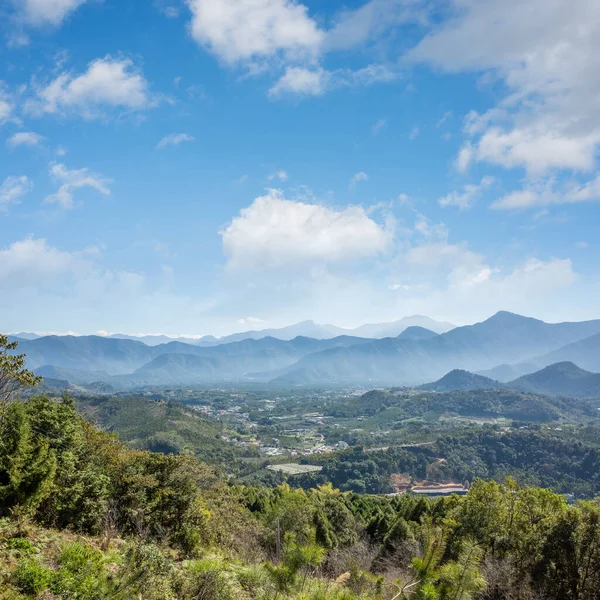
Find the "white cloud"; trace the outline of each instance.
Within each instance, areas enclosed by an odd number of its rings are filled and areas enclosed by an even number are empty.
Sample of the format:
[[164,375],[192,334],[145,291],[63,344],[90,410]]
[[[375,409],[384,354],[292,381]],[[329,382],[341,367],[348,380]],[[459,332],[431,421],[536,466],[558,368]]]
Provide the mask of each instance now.
[[267,178],[270,182],[276,179],[282,182],[283,182],[287,181],[288,177],[287,171],[281,170],[280,171],[274,172],[268,175]]
[[484,176],[481,180],[479,184],[466,184],[461,191],[454,191],[445,196],[438,199],[438,203],[443,207],[455,206],[462,210],[464,210],[472,207],[474,202],[479,198],[484,191],[488,189],[494,183],[494,178],[489,176]]
[[113,181],[101,175],[92,172],[87,168],[76,170],[70,170],[63,164],[51,164],[50,173],[52,178],[61,184],[57,192],[47,197],[44,201],[45,204],[58,204],[65,209],[71,209],[74,205],[74,192],[83,188],[91,188],[103,195],[110,195],[110,191],[109,186]]
[[368,180],[368,174],[362,171],[355,174],[354,174],[350,180],[349,185],[349,190],[350,190],[354,189],[359,182]]
[[19,146],[36,146],[40,144],[44,139],[44,137],[36,133],[32,132],[17,132],[7,140],[7,145],[12,148],[15,148]]
[[415,139],[419,136],[420,132],[420,128],[418,126],[414,126],[411,131],[409,135],[409,138],[411,141]]
[[282,191],[270,190],[266,195],[255,199],[251,206],[242,210],[221,233],[224,252],[227,257],[229,267],[238,270],[262,268],[279,268],[299,264],[330,264],[354,260],[379,254],[387,250],[394,237],[392,223],[381,225],[370,218],[361,206],[352,206],[339,210],[318,205],[284,199]]
[[5,210],[8,204],[12,204],[19,203],[22,197],[31,191],[34,186],[26,176],[9,176],[4,181],[0,187],[0,211]]
[[557,190],[554,180],[540,181],[534,182],[521,190],[514,191],[497,200],[492,204],[492,208],[514,210],[559,204],[571,204],[595,201],[600,201],[600,174],[596,177],[584,183],[571,182],[563,183]]
[[414,231],[424,238],[429,239],[433,238],[438,240],[445,241],[448,239],[449,231],[445,224],[443,223],[432,224],[430,219],[421,214],[417,214],[414,226]]
[[92,61],[85,72],[79,75],[64,72],[49,83],[36,89],[37,98],[30,100],[26,106],[31,112],[60,114],[72,112],[79,114],[88,119],[96,118],[103,115],[103,108],[119,108],[133,110],[139,110],[152,106],[154,101],[150,95],[148,82],[129,59],[116,59],[108,55],[104,58]]
[[64,19],[72,13],[79,7],[84,4],[87,0],[16,0],[20,5],[20,10],[27,22],[35,26],[50,25],[56,26],[61,24]]
[[475,151],[472,146],[470,142],[467,142],[460,150],[455,163],[457,169],[461,172],[466,172],[474,159]]
[[160,140],[156,147],[158,149],[162,149],[170,145],[174,146],[178,146],[183,142],[187,142],[194,141],[195,138],[189,134],[183,133],[175,134],[177,133],[173,133],[166,136]]
[[313,67],[309,68],[296,66],[287,67],[284,74],[269,90],[269,97],[276,97],[286,94],[301,96],[319,96],[327,92],[338,88],[364,86],[393,81],[400,76],[399,71],[384,64],[372,64],[358,70],[342,69],[331,71],[325,70],[321,67]]
[[310,69],[303,67],[288,67],[282,77],[269,89],[269,96],[274,97],[287,93],[299,95],[314,96],[322,95],[326,90],[331,77],[330,73],[321,68],[314,69]]
[[12,115],[13,111],[13,104],[6,90],[2,81],[0,81],[0,125],[1,125],[10,119]]
[[600,140],[600,115],[596,109],[600,86],[600,3],[587,0],[529,0],[506,0],[502,2],[471,0],[452,0],[453,14],[436,27],[408,54],[411,60],[428,62],[450,73],[467,71],[489,73],[502,79],[508,92],[498,105],[482,115],[470,115],[466,123],[468,135],[472,137],[472,149],[467,146],[458,162],[464,169],[472,161],[485,161],[508,168],[522,167],[535,177],[557,169],[588,171],[595,166],[595,157]]
[[266,321],[259,318],[253,317],[248,317],[242,318],[238,320],[238,324],[244,327],[248,327],[251,329],[263,329],[266,325]]
[[180,10],[179,7],[175,6],[168,6],[163,9],[163,13],[166,17],[171,19],[175,19],[179,18],[180,14]]
[[402,0],[371,0],[354,10],[342,10],[335,18],[334,26],[328,31],[324,44],[326,51],[332,51],[352,49],[373,40],[381,40],[388,29],[410,22],[422,22],[424,17],[424,8],[421,3]]
[[314,55],[322,42],[324,34],[310,17],[307,8],[294,0],[186,0],[192,13],[191,32],[195,40],[227,63],[233,63],[269,59],[281,53],[294,57]]
[[0,250],[0,289],[16,288],[41,285],[45,282],[63,274],[86,271],[86,262],[81,256],[67,252],[60,251],[48,245],[46,240],[29,237],[23,240],[15,242],[9,246]]
[[371,131],[373,135],[377,135],[386,125],[388,120],[384,119],[380,119],[372,126]]

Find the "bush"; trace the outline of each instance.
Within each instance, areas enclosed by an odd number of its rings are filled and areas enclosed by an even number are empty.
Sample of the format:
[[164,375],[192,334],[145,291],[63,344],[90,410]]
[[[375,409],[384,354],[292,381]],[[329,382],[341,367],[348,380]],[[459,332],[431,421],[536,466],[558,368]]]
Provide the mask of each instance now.
[[34,560],[28,559],[20,562],[12,575],[13,585],[22,592],[28,594],[36,595],[46,590],[50,587],[54,572]]

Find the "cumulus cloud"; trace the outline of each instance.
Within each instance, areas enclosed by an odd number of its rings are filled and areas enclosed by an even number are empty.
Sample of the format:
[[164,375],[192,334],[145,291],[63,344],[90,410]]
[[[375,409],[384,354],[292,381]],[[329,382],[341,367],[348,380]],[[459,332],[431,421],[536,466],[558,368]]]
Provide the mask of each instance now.
[[315,22],[308,14],[308,9],[303,5],[293,0],[186,0],[192,13],[191,32],[195,40],[224,61],[228,63],[269,59],[279,54],[295,56],[309,56],[315,53],[323,39],[324,35]]
[[443,207],[455,206],[462,210],[464,210],[472,207],[474,203],[481,195],[484,191],[490,188],[494,181],[494,178],[489,176],[484,176],[481,180],[479,184],[466,184],[461,191],[454,191],[438,199],[438,203]]
[[21,146],[36,146],[40,144],[44,139],[44,137],[36,133],[32,132],[17,132],[7,140],[7,145],[12,148],[15,148]]
[[162,149],[168,146],[177,146],[184,142],[194,141],[194,137],[188,134],[184,133],[172,133],[162,138],[159,142],[156,147],[158,149]]
[[65,71],[46,85],[36,86],[36,98],[32,99],[26,104],[26,108],[35,113],[67,114],[72,113],[78,114],[88,119],[96,118],[104,115],[104,109],[117,108],[132,110],[140,110],[152,106],[154,102],[149,90],[149,83],[129,59],[116,59],[107,54],[106,58],[93,60],[83,74],[75,75]]
[[353,190],[359,182],[366,181],[368,180],[368,174],[362,171],[355,174],[354,174],[350,180],[349,185],[349,190]]
[[24,19],[31,25],[38,26],[48,25],[57,26],[79,7],[87,2],[87,0],[17,0],[17,4]]
[[66,209],[71,209],[74,205],[74,195],[77,190],[84,188],[90,188],[95,190],[101,194],[106,196],[111,194],[109,186],[113,181],[99,174],[91,172],[88,168],[84,168],[77,170],[70,170],[62,163],[56,163],[51,165],[50,170],[50,174],[53,179],[61,184],[57,192],[45,198],[44,204],[57,204]]
[[0,211],[6,210],[8,205],[19,203],[22,197],[23,197],[32,190],[33,185],[27,176],[9,176],[4,181],[0,187]]
[[466,168],[471,161],[483,161],[509,168],[521,167],[535,178],[557,168],[588,172],[594,167],[597,148],[600,143],[600,116],[595,108],[600,91],[600,80],[597,76],[600,66],[600,4],[586,0],[532,0],[525,3],[518,0],[499,2],[472,0],[452,0],[453,15],[436,26],[409,54],[410,60],[430,63],[448,72],[490,72],[501,78],[506,85],[507,93],[498,105],[481,115],[471,113],[466,122],[466,131],[473,144],[464,146],[458,161],[458,167]]
[[221,233],[223,249],[231,269],[281,268],[301,264],[333,264],[377,255],[386,251],[393,239],[393,230],[391,224],[379,224],[367,215],[366,211],[360,206],[352,206],[338,210],[319,205],[284,199],[282,191],[270,189],[266,195],[256,198],[250,206],[242,210]]

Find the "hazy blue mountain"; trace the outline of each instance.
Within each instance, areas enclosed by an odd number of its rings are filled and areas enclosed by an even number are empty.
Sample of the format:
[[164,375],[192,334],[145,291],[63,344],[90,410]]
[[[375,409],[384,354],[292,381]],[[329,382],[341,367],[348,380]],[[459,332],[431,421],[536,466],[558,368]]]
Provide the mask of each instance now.
[[164,335],[155,335],[135,336],[117,333],[118,334],[111,334],[108,338],[119,339],[125,339],[139,341],[149,346],[156,346],[174,341],[178,341],[182,343],[193,344],[216,343],[219,341],[213,336],[205,336],[201,338],[181,337],[172,337]]
[[481,389],[500,389],[504,387],[502,383],[486,377],[463,370],[455,369],[437,381],[419,386],[419,389],[429,391],[439,392],[460,391],[467,391]]
[[[259,340],[247,340],[201,349],[173,343],[160,347],[166,351],[125,378],[131,382],[148,384],[153,383],[198,383],[216,381],[250,379],[260,379],[260,371],[273,372],[293,364],[304,356],[324,349],[349,346],[366,343],[368,340],[343,336],[327,340],[317,340],[299,336],[289,341],[272,338],[266,338]],[[168,352],[175,349],[180,352],[174,353]]]
[[105,371],[110,374],[123,374],[131,372],[150,360],[152,349],[139,341],[113,339],[96,336],[48,336],[36,339],[20,342],[17,352],[27,354],[27,368],[34,369],[49,365],[57,367],[82,371]]
[[296,324],[280,328],[275,328],[249,331],[237,333],[219,338],[219,343],[223,344],[250,339],[258,340],[267,337],[273,337],[282,340],[291,340],[299,336],[307,337],[317,339],[326,339],[336,337],[347,332],[334,326],[318,324],[311,320],[307,320]]
[[10,334],[11,339],[12,338],[16,338],[19,340],[33,340],[43,336],[41,336],[35,333],[27,332],[20,332],[18,333]]
[[600,372],[600,334],[596,334],[576,341],[540,357],[536,358],[534,362],[541,367],[553,364],[559,362],[572,362],[578,365],[582,368],[594,372]]
[[50,365],[45,365],[35,370],[36,375],[42,376],[45,381],[49,379],[68,381],[75,384],[89,384],[99,382],[109,382],[112,376],[105,371],[84,371],[75,369],[63,368]]
[[473,325],[457,328],[433,338],[418,341],[395,338],[378,340],[356,347],[331,349],[305,357],[282,373],[274,373],[274,379],[278,384],[337,383],[370,382],[414,385],[437,379],[453,369],[462,369],[474,372],[492,368],[498,364],[530,360],[532,357],[547,353],[600,332],[600,320],[574,323],[548,324],[538,320],[506,312],[500,312],[485,321]]
[[453,329],[454,325],[444,322],[439,322],[424,316],[412,316],[388,323],[368,324],[352,329],[346,329],[331,325],[322,325],[310,320],[286,327],[275,329],[270,329],[242,332],[220,338],[218,343],[228,343],[245,339],[260,339],[264,337],[273,337],[285,340],[290,340],[298,336],[311,337],[317,339],[328,339],[344,335],[365,338],[377,338],[396,337],[404,332],[407,328],[416,327],[427,329],[437,333],[442,333]]
[[420,340],[429,339],[435,337],[439,334],[431,330],[418,326],[410,326],[397,336],[399,339],[414,340]]
[[403,318],[393,322],[388,323],[366,324],[354,329],[346,331],[347,334],[360,337],[377,338],[397,337],[404,332],[407,328],[414,327],[424,328],[439,334],[448,332],[456,327],[452,323],[440,322],[425,316],[416,315]]
[[509,382],[523,375],[531,373],[539,369],[539,367],[532,363],[521,363],[517,365],[502,364],[490,369],[478,371],[477,374],[500,382]]
[[525,392],[529,392],[553,396],[592,397],[600,398],[600,374],[586,371],[571,362],[561,362],[546,367],[539,371],[519,378],[507,384],[512,388]]
[[[92,336],[73,337],[69,336],[50,336],[34,340],[21,342],[17,351],[27,353],[27,366],[32,369],[41,369],[46,376],[86,383],[92,379],[111,382],[111,376],[127,376],[164,355],[192,355],[218,364],[217,379],[240,378],[250,371],[272,371],[291,365],[304,356],[330,348],[349,346],[367,343],[372,340],[342,336],[333,339],[319,340],[300,336],[288,341],[268,337],[258,340],[243,340],[239,342],[204,347],[174,341],[156,346],[150,346],[138,341]],[[160,367],[160,372],[165,373],[164,364],[155,363],[142,373],[147,377],[152,369]],[[150,378],[157,383],[161,377],[157,374]],[[210,371],[200,371],[197,378]],[[121,377],[121,384],[127,381]],[[174,381],[170,375],[168,382]]]
[[[298,336],[290,340],[268,337],[208,345],[188,344],[177,341],[151,346],[136,340],[120,339],[95,336],[49,336],[21,342],[18,351],[28,354],[28,368],[52,367],[73,370],[70,375],[79,381],[88,376],[78,372],[92,373],[103,372],[110,376],[117,376],[123,385],[139,379],[141,373],[132,374],[145,366],[142,376],[159,384],[164,377],[173,384],[177,377],[167,373],[167,365],[172,365],[174,374],[181,362],[190,381],[253,378],[285,384],[374,383],[417,385],[436,380],[455,369],[477,372],[510,363],[516,368],[531,363],[542,366],[563,360],[551,360],[556,356],[567,354],[569,360],[592,371],[600,369],[589,366],[600,362],[600,321],[552,324],[504,312],[500,312],[484,322],[457,328],[439,335],[415,326],[393,338],[371,339],[349,336],[321,339]],[[207,359],[198,361],[170,358],[152,363],[163,355],[187,355]],[[64,379],[66,374],[56,371],[53,378]]]

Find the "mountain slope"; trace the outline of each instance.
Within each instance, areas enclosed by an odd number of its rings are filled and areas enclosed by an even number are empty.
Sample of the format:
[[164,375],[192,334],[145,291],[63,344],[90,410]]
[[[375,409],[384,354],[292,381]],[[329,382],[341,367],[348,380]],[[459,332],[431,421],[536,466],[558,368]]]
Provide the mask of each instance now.
[[559,362],[572,362],[584,369],[594,372],[600,372],[600,334],[595,334],[567,345],[538,358],[534,360],[540,367],[547,366]]
[[275,329],[269,329],[243,332],[230,335],[219,339],[219,343],[227,343],[249,339],[260,339],[266,337],[273,337],[284,340],[290,340],[298,336],[311,337],[317,339],[329,339],[343,335],[364,338],[377,338],[396,337],[409,328],[416,327],[430,330],[436,333],[444,333],[455,327],[449,323],[436,321],[428,317],[418,316],[405,317],[399,320],[387,323],[366,324],[353,329],[346,329],[331,325],[322,325],[310,320],[286,327]]
[[589,397],[600,397],[600,374],[587,372],[571,362],[563,362],[554,364],[534,373],[516,379],[507,385],[520,391],[538,393],[553,396]]
[[556,350],[566,345],[600,332],[600,320],[576,323],[547,324],[542,321],[505,312],[500,312],[485,321],[474,325],[457,328],[433,338],[419,341],[396,339],[377,340],[356,347],[332,349],[307,356],[281,374],[274,374],[274,379],[278,384],[339,383],[365,382],[419,384],[439,378],[449,371],[457,368],[474,371],[492,368],[498,364],[526,360],[538,355]]
[[[94,336],[52,336],[30,341],[21,341],[17,352],[27,353],[27,366],[31,369],[43,369],[46,376],[63,379],[71,379],[79,383],[88,383],[90,379],[114,383],[110,376],[120,376],[119,382],[123,384],[139,379],[140,375],[156,384],[161,383],[160,372],[165,376],[164,382],[174,383],[178,380],[173,373],[178,373],[189,381],[206,380],[212,376],[218,380],[244,377],[248,371],[271,371],[291,365],[306,355],[331,348],[368,343],[370,340],[345,336],[324,340],[299,337],[286,341],[270,338],[243,341],[206,347],[176,342],[154,346],[149,346],[138,341],[117,339]],[[188,370],[177,370],[177,360],[170,358],[173,371],[170,375],[164,363],[151,363],[160,356],[186,355],[206,359],[194,363],[192,379]],[[136,373],[139,368],[150,364],[147,370]]]
[[420,386],[419,389],[423,390],[439,392],[462,391],[467,391],[481,389],[497,389],[505,387],[499,382],[492,379],[463,370],[456,369],[450,372],[437,381]]
[[414,340],[420,340],[429,339],[437,336],[439,334],[427,328],[417,326],[410,326],[397,336],[399,339]]

